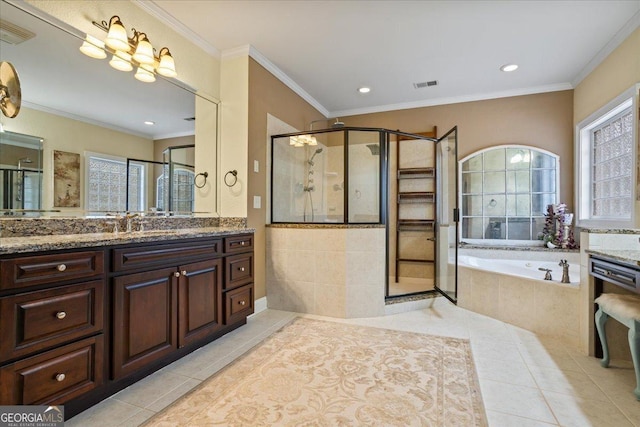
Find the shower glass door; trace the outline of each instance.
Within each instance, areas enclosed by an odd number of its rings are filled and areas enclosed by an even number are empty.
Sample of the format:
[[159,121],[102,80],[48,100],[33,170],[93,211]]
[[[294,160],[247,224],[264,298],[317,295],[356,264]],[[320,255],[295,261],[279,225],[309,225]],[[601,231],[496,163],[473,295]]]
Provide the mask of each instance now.
[[435,289],[444,296],[453,302],[457,302],[457,281],[459,230],[458,224],[459,220],[458,193],[458,166],[457,127],[454,127],[437,141],[437,162],[438,202],[439,212],[436,227],[437,256],[436,269],[436,280]]

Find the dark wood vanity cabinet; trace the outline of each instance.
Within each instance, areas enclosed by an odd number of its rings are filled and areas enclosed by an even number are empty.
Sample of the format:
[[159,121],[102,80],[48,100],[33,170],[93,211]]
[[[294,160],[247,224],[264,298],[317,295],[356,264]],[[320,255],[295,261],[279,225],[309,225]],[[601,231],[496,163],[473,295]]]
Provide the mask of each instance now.
[[246,323],[246,317],[254,312],[253,277],[253,233],[234,235],[121,245],[99,249],[0,257],[0,404],[64,404],[67,417],[72,416],[182,356]]
[[0,404],[6,405],[37,404],[60,404],[95,389],[103,384],[104,374],[105,276],[103,251],[73,251],[57,254],[22,256],[0,260]]

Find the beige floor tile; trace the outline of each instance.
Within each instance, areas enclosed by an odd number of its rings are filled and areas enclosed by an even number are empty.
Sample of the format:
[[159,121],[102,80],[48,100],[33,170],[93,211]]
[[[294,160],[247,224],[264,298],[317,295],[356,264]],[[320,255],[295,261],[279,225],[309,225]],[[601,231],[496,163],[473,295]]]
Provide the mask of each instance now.
[[163,396],[159,399],[153,402],[145,408],[154,412],[158,412],[160,411],[190,391],[201,383],[201,381],[194,379],[189,379],[187,381]]
[[547,368],[530,365],[529,368],[537,385],[541,390],[554,392],[577,396],[586,399],[608,401],[608,399],[601,389],[596,385],[586,373],[573,371],[565,371],[554,368]]
[[471,343],[474,357],[483,358],[487,358],[499,360],[516,361],[523,361],[522,357],[516,344],[507,340],[497,340],[485,338],[475,338]]
[[[555,425],[562,419],[562,426],[631,425],[630,420],[640,420],[640,403],[635,400],[632,392],[635,382],[632,365],[625,361],[613,361],[611,369],[601,368],[597,359],[583,355],[561,341],[540,335],[455,306],[444,298],[434,298],[427,307],[408,312],[370,318],[338,319],[312,315],[308,317],[361,325],[470,339],[490,426],[507,427],[540,427]],[[250,317],[247,324],[165,368],[117,395],[91,408],[67,422],[66,426],[77,427],[137,426],[181,396],[198,383],[216,373],[296,317],[296,313],[274,310],[266,310]]]
[[130,386],[114,395],[112,398],[121,402],[136,406],[141,408],[145,408],[154,401],[187,382],[191,378],[184,376],[171,373],[171,369],[163,369]]
[[486,409],[543,422],[554,424],[556,420],[539,389],[530,387],[508,384],[500,382],[488,380],[480,380],[481,391]]
[[587,426],[610,427],[632,427],[633,425],[629,420],[614,404],[609,401],[591,400],[554,392],[542,391],[559,422],[564,427],[583,427]]
[[139,412],[118,426],[119,427],[138,427],[149,419],[157,413],[150,410],[144,409]]
[[490,359],[474,357],[475,365],[480,381],[485,380],[491,380],[505,383],[525,386],[530,387],[536,387],[536,384],[525,363],[521,360],[512,361],[496,359]]
[[489,427],[542,427],[557,426],[557,424],[551,424],[507,414],[489,410],[487,413]]
[[111,427],[120,426],[139,413],[144,409],[110,398],[109,398],[81,413],[65,422],[65,427]]

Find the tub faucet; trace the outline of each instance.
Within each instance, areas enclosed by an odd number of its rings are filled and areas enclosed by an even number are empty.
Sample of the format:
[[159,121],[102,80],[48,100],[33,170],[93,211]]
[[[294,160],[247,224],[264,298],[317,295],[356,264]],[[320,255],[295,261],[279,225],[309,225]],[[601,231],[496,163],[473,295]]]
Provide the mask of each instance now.
[[559,264],[563,269],[561,283],[570,283],[569,272],[569,265],[566,259],[565,260],[561,260]]
[[545,271],[546,272],[545,275],[544,280],[548,280],[551,281],[552,279],[551,270],[552,272],[552,270],[541,267],[539,267],[540,272],[541,271]]

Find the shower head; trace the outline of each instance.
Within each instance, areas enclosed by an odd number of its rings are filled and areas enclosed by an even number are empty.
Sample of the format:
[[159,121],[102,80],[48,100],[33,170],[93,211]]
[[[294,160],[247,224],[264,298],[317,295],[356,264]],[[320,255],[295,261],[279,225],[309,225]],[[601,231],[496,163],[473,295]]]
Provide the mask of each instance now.
[[308,161],[307,163],[312,166],[314,165],[314,164],[313,160],[315,156],[323,151],[323,148],[319,148],[315,150],[315,151],[311,157]]
[[345,126],[344,122],[340,121],[337,117],[336,120],[332,125],[331,123],[331,128],[335,129],[337,128],[341,128]]
[[17,168],[21,170],[22,164],[30,164],[34,162],[28,157],[23,157],[25,158],[20,158],[17,163]]

